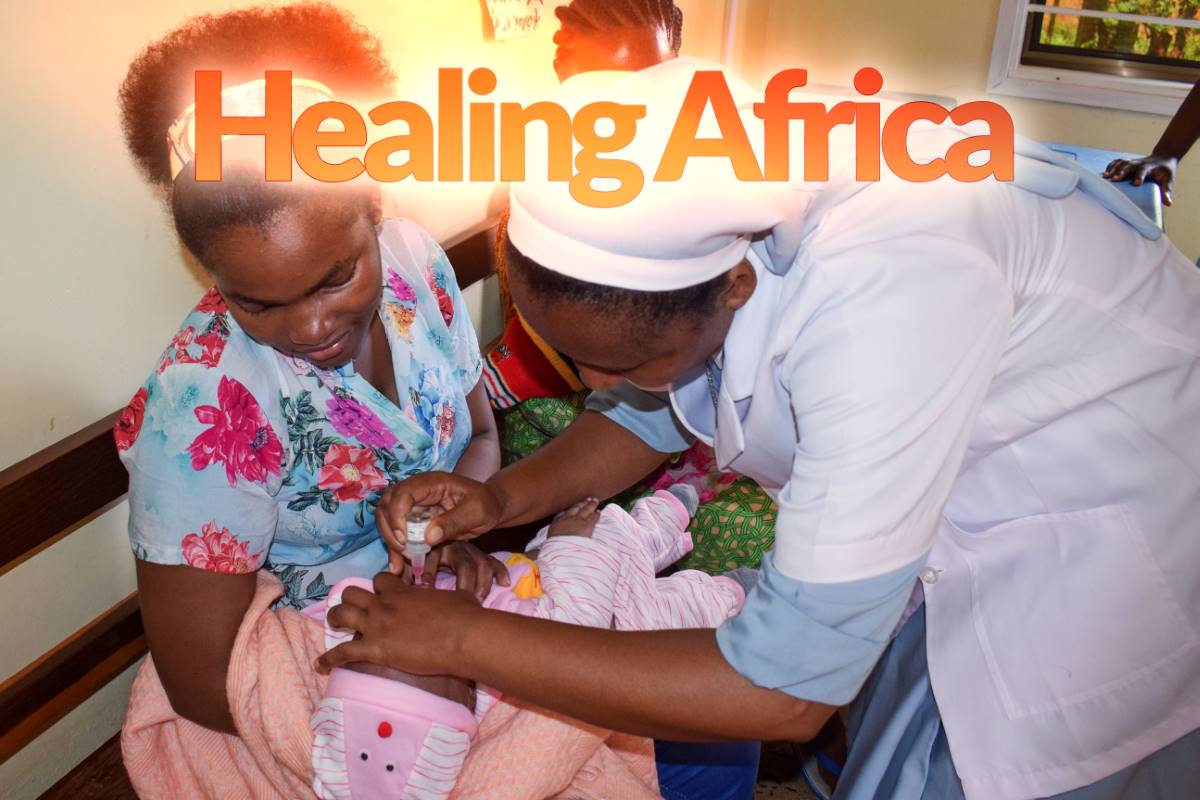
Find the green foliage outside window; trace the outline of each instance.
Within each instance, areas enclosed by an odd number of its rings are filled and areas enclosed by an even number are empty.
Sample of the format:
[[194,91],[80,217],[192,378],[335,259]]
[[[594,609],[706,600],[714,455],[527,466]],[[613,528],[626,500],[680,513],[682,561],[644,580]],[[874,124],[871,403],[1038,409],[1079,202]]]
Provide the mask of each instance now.
[[[1134,59],[1186,61],[1200,65],[1200,29],[1168,24],[1156,24],[1043,13],[1038,44],[1121,56]],[[1045,0],[1045,4],[1061,7],[1190,20],[1200,19],[1200,0]]]

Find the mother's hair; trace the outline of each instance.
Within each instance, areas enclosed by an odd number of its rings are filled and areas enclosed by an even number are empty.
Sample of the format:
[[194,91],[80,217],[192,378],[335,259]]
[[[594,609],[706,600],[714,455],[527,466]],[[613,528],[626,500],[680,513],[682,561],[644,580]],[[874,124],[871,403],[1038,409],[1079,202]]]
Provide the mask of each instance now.
[[[194,182],[194,165],[190,164],[172,181],[167,141],[168,128],[194,99],[194,72],[203,69],[221,70],[224,88],[264,77],[265,70],[292,70],[294,77],[313,79],[325,84],[339,100],[380,98],[389,94],[395,77],[376,38],[346,12],[326,3],[303,3],[280,7],[257,7],[194,17],[150,45],[132,62],[120,90],[121,121],[129,151],[147,180],[165,190],[177,232],[185,245],[204,263],[214,236],[224,227],[235,224],[266,226],[285,208],[302,201],[308,188],[289,182],[267,183],[259,169],[225,168],[221,182]],[[358,199],[375,203],[373,189],[357,190]]]

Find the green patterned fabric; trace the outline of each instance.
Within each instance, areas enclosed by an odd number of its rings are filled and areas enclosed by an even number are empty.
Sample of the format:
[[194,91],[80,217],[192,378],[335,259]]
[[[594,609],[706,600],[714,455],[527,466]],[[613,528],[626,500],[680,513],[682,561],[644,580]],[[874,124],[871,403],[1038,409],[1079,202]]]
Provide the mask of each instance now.
[[741,567],[759,568],[764,556],[773,547],[777,512],[775,504],[755,482],[740,476],[736,481],[722,489],[715,498],[700,505],[689,529],[692,534],[694,548],[680,563],[681,568],[696,569],[716,575]]
[[[613,499],[627,509],[636,499],[679,482],[686,482],[696,486],[702,501],[690,526],[694,545],[692,552],[679,563],[679,567],[720,574],[739,567],[759,567],[763,557],[773,546],[777,508],[766,493],[748,478],[717,471],[709,448],[699,443],[686,453],[673,455],[666,464],[646,479]],[[516,462],[532,453],[561,432],[583,412],[587,391],[558,398],[539,398],[526,400],[503,413],[501,437],[502,460],[505,465]]]
[[502,463],[506,466],[522,459],[535,451],[561,432],[582,413],[588,392],[584,391],[560,397],[528,399],[502,413],[501,447]]

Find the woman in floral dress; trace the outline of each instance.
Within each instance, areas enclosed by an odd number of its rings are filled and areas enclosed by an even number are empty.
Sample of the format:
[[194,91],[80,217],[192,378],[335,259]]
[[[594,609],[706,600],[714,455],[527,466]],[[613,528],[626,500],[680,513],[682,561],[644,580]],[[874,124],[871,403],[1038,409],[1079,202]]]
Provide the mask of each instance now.
[[[388,567],[388,553],[375,522],[375,506],[384,488],[415,473],[439,469],[483,479],[500,467],[495,425],[480,382],[481,360],[474,331],[450,265],[437,242],[411,221],[381,221],[375,184],[265,183],[261,136],[226,138],[222,181],[196,181],[192,150],[193,71],[221,65],[224,114],[261,115],[263,71],[285,65],[293,70],[293,115],[320,101],[387,97],[393,78],[375,39],[344,13],[326,5],[306,5],[273,9],[259,8],[192,20],[149,47],[131,66],[121,92],[123,123],[131,153],[149,180],[164,191],[178,235],[215,283],[186,318],[115,426],[116,445],[130,474],[130,531],[146,635],[157,675],[176,714],[211,730],[236,733],[226,690],[230,654],[263,570],[283,583],[282,606],[300,609],[327,596],[329,587],[344,577],[372,575]],[[473,586],[489,587],[498,565],[474,549],[458,548],[431,555]]]
[[412,223],[392,220],[380,225],[377,314],[371,324],[383,331],[395,370],[396,403],[373,385],[352,360],[328,368],[258,342],[246,333],[215,285],[187,317],[146,382],[123,413],[115,431],[119,451],[132,476],[130,532],[136,558],[159,565],[186,565],[213,572],[235,574],[267,568],[285,583],[284,603],[297,609],[324,597],[329,586],[344,577],[375,574],[387,564],[387,551],[375,528],[374,509],[381,490],[404,476],[432,469],[453,469],[468,447],[496,453],[494,423],[481,414],[482,439],[471,424],[470,397],[479,382],[480,360],[474,333],[445,254],[426,233]]

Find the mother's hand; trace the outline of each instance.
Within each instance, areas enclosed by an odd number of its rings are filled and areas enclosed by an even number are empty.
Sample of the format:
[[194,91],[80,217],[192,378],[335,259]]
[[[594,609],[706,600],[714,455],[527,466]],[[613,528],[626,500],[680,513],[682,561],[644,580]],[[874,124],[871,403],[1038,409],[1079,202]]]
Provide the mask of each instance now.
[[379,530],[390,551],[389,565],[392,572],[399,573],[403,565],[402,554],[405,548],[408,515],[414,507],[427,507],[442,510],[432,518],[426,532],[426,542],[434,546],[447,539],[472,539],[495,528],[503,518],[504,501],[494,487],[457,474],[445,472],[427,472],[404,480],[389,488],[382,496],[376,510],[376,518]]
[[374,578],[375,594],[355,587],[346,588],[341,603],[329,612],[328,621],[332,627],[359,631],[360,637],[339,645],[321,656],[316,663],[317,670],[325,674],[332,668],[358,662],[367,662],[421,675],[451,674],[461,651],[462,637],[470,626],[473,616],[482,610],[478,600],[469,590],[439,591],[412,587],[396,575],[381,573]]
[[507,567],[499,560],[467,542],[451,541],[433,549],[427,558],[421,582],[425,587],[434,587],[438,571],[445,571],[455,575],[457,588],[471,592],[481,602],[485,600],[495,582],[507,587],[510,581]]

